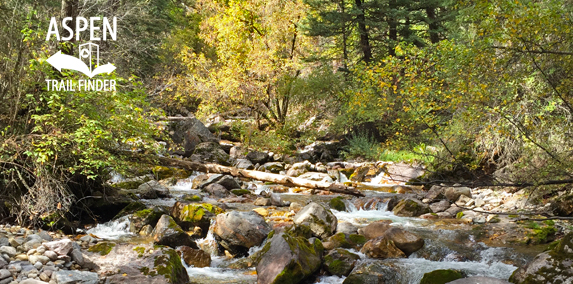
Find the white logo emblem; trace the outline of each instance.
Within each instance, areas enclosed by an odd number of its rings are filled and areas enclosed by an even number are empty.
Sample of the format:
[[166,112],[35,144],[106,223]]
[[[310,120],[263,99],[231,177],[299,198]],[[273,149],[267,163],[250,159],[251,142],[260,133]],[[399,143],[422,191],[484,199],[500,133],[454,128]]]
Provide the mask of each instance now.
[[[91,78],[98,74],[105,73],[111,73],[117,68],[109,63],[99,66],[99,45],[91,43],[87,43],[79,46],[79,58],[64,54],[59,51],[46,60],[48,63],[61,72],[61,69],[67,69],[79,71]],[[93,55],[95,55],[95,62],[92,60],[94,59]],[[98,66],[94,69],[92,66]]]

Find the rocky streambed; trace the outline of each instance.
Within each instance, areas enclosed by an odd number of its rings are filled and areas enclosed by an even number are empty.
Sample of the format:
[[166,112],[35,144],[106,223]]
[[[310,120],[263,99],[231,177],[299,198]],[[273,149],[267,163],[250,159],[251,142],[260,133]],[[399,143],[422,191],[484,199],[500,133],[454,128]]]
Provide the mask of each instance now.
[[144,177],[128,180],[116,177],[114,182],[124,184],[137,180],[139,185],[124,191],[140,199],[125,207],[112,221],[80,230],[75,236],[5,225],[0,227],[0,283],[314,283],[478,283],[572,283],[573,241],[570,234],[571,226],[564,221],[514,221],[530,215],[512,215],[507,212],[523,212],[534,209],[518,193],[461,187],[434,186],[428,190],[408,186],[391,178],[387,171],[380,171],[382,164],[367,164],[348,167],[305,163],[291,165],[288,169],[303,169],[294,174],[310,179],[327,179],[353,183],[360,188],[366,197],[354,197],[235,178],[227,175],[192,173],[164,176],[159,180]]

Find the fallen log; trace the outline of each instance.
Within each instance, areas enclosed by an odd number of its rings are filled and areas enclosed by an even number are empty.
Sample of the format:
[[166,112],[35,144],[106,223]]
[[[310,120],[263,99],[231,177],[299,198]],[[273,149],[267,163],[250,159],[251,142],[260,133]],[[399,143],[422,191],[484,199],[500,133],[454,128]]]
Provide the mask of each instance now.
[[334,183],[315,181],[282,175],[258,171],[241,169],[214,164],[206,164],[164,157],[158,157],[160,164],[164,166],[182,168],[188,170],[210,173],[226,174],[234,176],[247,178],[279,184],[292,187],[302,187],[319,190],[351,195],[361,197],[365,196],[359,190],[339,183]]

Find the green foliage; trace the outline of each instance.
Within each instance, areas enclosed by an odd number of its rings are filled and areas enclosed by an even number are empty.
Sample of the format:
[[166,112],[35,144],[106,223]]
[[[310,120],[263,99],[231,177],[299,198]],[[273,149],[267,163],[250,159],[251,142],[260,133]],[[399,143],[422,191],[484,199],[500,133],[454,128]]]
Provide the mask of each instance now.
[[345,158],[354,158],[361,157],[366,159],[373,160],[377,159],[379,154],[381,151],[381,146],[370,136],[362,134],[353,134],[348,140],[348,144],[345,148],[345,152],[343,154]]

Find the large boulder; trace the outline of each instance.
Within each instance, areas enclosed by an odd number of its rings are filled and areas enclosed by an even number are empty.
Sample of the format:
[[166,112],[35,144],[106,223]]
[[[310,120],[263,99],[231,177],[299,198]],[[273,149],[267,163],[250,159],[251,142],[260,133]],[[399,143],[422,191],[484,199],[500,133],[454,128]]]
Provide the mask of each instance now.
[[416,251],[420,250],[424,245],[424,240],[416,235],[401,228],[397,227],[390,227],[384,234],[384,236],[393,241],[395,246],[405,253],[408,256]]
[[169,197],[169,189],[155,180],[152,180],[147,182],[140,185],[137,190],[140,195],[141,198],[146,199],[151,199]]
[[208,185],[202,190],[204,191],[210,195],[211,197],[222,198],[226,197],[230,195],[230,193],[227,188],[226,188],[222,185],[215,183],[213,183]]
[[250,160],[246,159],[237,159],[235,163],[235,167],[239,169],[243,169],[252,170],[254,169],[254,165]]
[[435,270],[431,272],[425,273],[422,279],[421,278],[420,284],[444,284],[464,277],[462,273],[459,271],[451,269],[442,269],[438,270]]
[[192,156],[190,158],[195,161],[204,162],[208,162],[215,163],[226,166],[232,166],[233,162],[230,156],[223,150],[218,142],[202,142],[196,146]]
[[209,267],[211,263],[211,258],[210,254],[200,249],[194,249],[190,247],[185,246],[177,247],[177,251],[181,257],[181,258],[188,266],[199,267],[197,268],[205,267]]
[[205,237],[208,231],[211,222],[211,218],[213,218],[218,214],[222,213],[224,211],[217,206],[209,203],[176,202],[172,208],[171,215],[176,221],[183,229],[188,230],[195,227],[200,227],[202,231],[202,237]]
[[445,211],[451,207],[450,202],[449,202],[446,200],[443,200],[436,202],[429,205],[432,212],[437,213]]
[[444,187],[437,185],[433,185],[428,191],[424,197],[424,200],[426,200],[431,203],[432,202],[438,201],[443,199],[445,198],[444,193]]
[[134,233],[138,233],[144,226],[149,225],[153,228],[155,226],[162,215],[167,214],[166,210],[160,207],[155,206],[155,207],[147,209],[140,210],[135,212],[128,217],[130,222],[130,231]]
[[293,222],[298,225],[304,225],[308,226],[311,230],[313,236],[321,238],[325,238],[331,236],[335,232],[337,225],[338,221],[335,215],[326,207],[318,203],[312,202],[300,210],[293,218]]
[[185,157],[189,157],[194,151],[197,145],[203,142],[218,142],[218,140],[205,126],[201,121],[194,117],[187,118],[183,118],[171,124],[170,134],[173,142],[182,146],[184,150],[182,154]]
[[383,263],[375,261],[370,261],[368,262],[359,262],[356,266],[348,276],[343,282],[343,284],[365,284],[363,283],[374,284],[399,283],[397,277],[399,273],[395,267],[389,266],[383,264]]
[[171,216],[167,215],[162,215],[158,221],[156,225],[151,234],[153,238],[155,244],[168,246],[174,248],[178,246],[187,246],[197,248],[196,244],[186,232],[182,230],[180,226],[175,222]]
[[429,206],[416,199],[411,198],[407,198],[402,200],[394,207],[392,211],[396,216],[409,217],[417,217],[424,214],[428,213],[432,213]]
[[248,249],[261,244],[267,236],[267,234],[271,231],[271,227],[267,224],[262,216],[253,211],[244,212],[234,211],[217,215],[215,226],[213,230],[215,238],[220,245],[231,253],[244,256],[247,255]]
[[326,249],[342,248],[353,249],[359,249],[368,241],[364,236],[355,234],[346,234],[341,232],[331,236],[324,240],[323,245]]
[[444,193],[445,197],[451,202],[456,202],[459,198],[462,194],[463,195],[467,197],[472,198],[471,189],[467,187],[449,187],[445,188]]
[[305,162],[301,162],[293,164],[288,170],[286,174],[287,176],[296,177],[297,177],[309,171],[311,167],[311,163],[308,161],[303,161]]
[[258,284],[298,283],[304,279],[314,274],[320,268],[323,249],[321,242],[314,238],[310,241],[303,237],[298,237],[285,233],[276,233],[268,242],[263,249],[264,253],[256,267]]
[[369,240],[362,248],[360,251],[370,258],[377,258],[381,259],[392,258],[405,258],[406,256],[395,244],[392,240],[384,236]]
[[551,250],[537,255],[534,260],[527,264],[527,265],[516,270],[510,278],[510,282],[518,284],[569,284],[573,283],[573,233],[569,233],[561,239],[557,245]]
[[[175,250],[171,248],[162,246],[155,246],[152,244],[133,244],[121,243],[113,246],[104,253],[98,252],[86,253],[87,258],[97,265],[96,272],[101,275],[106,277],[106,283],[113,284],[133,283],[176,284],[185,284],[189,283],[189,277],[185,268],[182,263],[180,258]],[[71,271],[61,271],[67,273]]]
[[324,258],[324,267],[326,271],[333,275],[340,276],[348,276],[354,267],[356,263],[361,257],[344,249],[334,249],[329,252]]
[[358,233],[364,236],[368,239],[373,239],[384,235],[385,232],[390,228],[390,224],[393,222],[389,220],[378,220],[380,221],[375,221],[362,228],[358,229]]

